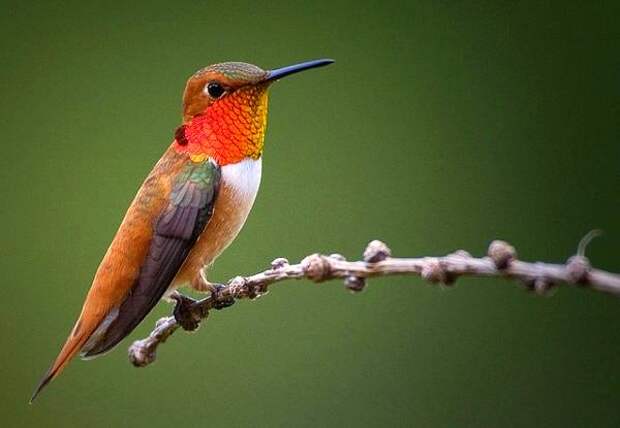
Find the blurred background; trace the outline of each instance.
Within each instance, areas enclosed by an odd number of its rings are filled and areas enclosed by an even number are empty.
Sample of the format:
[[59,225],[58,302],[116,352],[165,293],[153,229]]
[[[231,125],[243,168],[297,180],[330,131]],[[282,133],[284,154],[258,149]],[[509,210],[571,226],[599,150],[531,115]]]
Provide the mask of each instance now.
[[312,252],[339,252],[357,259],[370,239],[382,238],[398,256],[442,255],[461,247],[482,256],[491,240],[502,237],[515,245],[523,259],[562,262],[575,252],[579,239],[593,227],[606,231],[586,251],[595,266],[619,272],[620,100],[619,2],[549,2],[367,2],[328,1],[294,5],[287,1],[255,2],[159,1],[141,2],[3,2],[0,20],[0,124],[2,131],[0,166],[0,269],[3,285],[0,291],[0,412],[3,426],[310,426],[617,426],[620,422],[620,300],[586,290],[562,288],[551,298],[539,298],[503,280],[462,279],[449,291],[412,277],[373,280],[363,294],[350,296],[338,281],[319,286],[306,282],[285,282],[257,302],[244,301],[214,316],[194,335],[179,333],[160,349],[157,363],[139,370],[127,362],[127,346],[150,331],[156,319],[172,311],[164,302],[111,354],[91,362],[74,361],[31,407],[27,404],[30,394],[72,327],[95,270],[138,186],[169,143],[180,121],[181,97],[186,78],[199,68],[219,61],[240,60],[270,68],[321,57],[335,57],[336,65],[285,79],[272,88],[262,187],[246,228],[213,268],[209,278],[218,281],[264,269],[278,255],[295,261]]

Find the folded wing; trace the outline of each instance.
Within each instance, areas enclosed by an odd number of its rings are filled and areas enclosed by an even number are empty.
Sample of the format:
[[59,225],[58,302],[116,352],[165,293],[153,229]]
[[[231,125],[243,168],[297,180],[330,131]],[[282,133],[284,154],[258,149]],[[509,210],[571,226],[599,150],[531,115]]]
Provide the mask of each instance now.
[[176,179],[168,205],[156,221],[152,240],[146,257],[134,286],[120,306],[115,317],[94,343],[88,342],[82,350],[83,357],[94,357],[111,349],[134,329],[160,300],[184,262],[195,242],[211,217],[220,182],[220,168],[214,163],[207,161],[199,164],[189,163]]

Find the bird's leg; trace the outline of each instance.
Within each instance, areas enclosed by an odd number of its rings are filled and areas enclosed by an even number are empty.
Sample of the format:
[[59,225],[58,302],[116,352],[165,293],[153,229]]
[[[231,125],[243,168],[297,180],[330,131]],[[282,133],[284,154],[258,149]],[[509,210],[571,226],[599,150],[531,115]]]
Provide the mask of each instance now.
[[201,318],[196,309],[195,305],[197,301],[176,291],[170,293],[168,297],[176,302],[173,314],[177,322],[184,330],[193,331],[197,329],[201,320]]
[[223,309],[232,305],[235,303],[234,297],[229,297],[223,298],[221,295],[221,290],[226,286],[222,284],[212,283],[207,280],[205,270],[201,268],[199,278],[201,288],[207,291],[209,291],[213,300],[213,308],[217,310]]

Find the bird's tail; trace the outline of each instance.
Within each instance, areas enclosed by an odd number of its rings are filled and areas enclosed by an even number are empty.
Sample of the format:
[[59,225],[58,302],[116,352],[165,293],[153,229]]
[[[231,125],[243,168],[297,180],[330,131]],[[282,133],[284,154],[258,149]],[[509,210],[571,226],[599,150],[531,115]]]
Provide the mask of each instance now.
[[37,385],[30,400],[31,404],[44,387],[60,374],[73,357],[80,351],[97,327],[99,320],[92,320],[87,323],[82,315],[78,320],[56,359]]

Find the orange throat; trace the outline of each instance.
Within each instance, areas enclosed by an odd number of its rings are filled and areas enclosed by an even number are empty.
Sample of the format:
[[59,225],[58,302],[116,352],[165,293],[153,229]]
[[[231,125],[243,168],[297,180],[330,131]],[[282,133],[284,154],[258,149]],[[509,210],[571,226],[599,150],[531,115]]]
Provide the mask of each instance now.
[[267,85],[256,85],[243,87],[228,96],[214,102],[207,107],[204,112],[194,116],[177,129],[173,146],[178,153],[188,153],[193,161],[199,162],[212,157],[220,166],[237,163],[246,158],[258,159],[262,154],[267,121],[268,100]]

